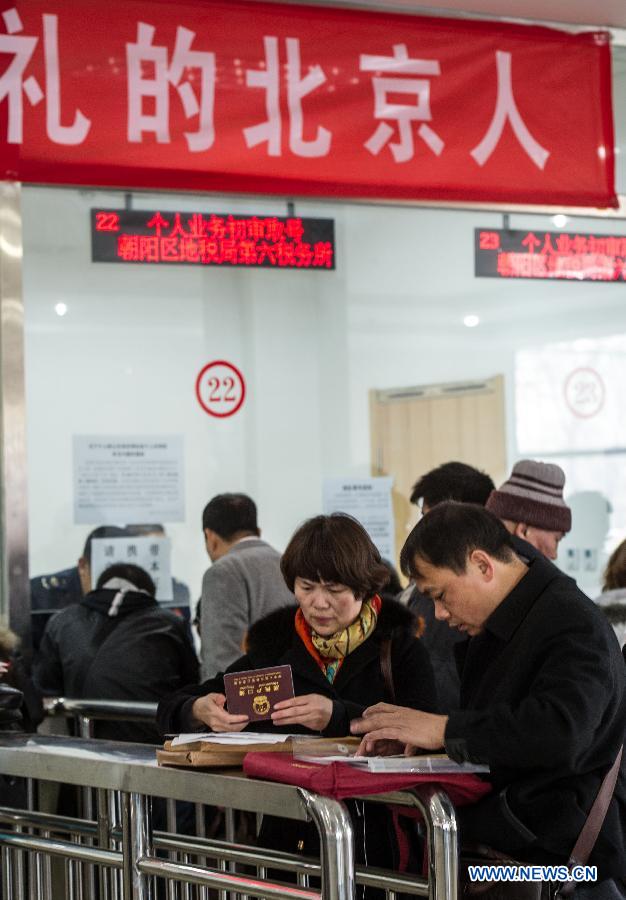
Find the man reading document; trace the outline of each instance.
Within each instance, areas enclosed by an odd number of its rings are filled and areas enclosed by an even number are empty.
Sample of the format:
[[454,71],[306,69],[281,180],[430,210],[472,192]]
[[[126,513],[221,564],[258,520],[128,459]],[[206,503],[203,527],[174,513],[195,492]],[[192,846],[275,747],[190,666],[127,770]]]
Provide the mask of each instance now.
[[[462,841],[486,844],[521,861],[539,864],[566,864],[602,783],[623,746],[626,721],[625,664],[613,632],[602,612],[579,590],[573,580],[539,557],[526,564],[515,553],[507,530],[493,514],[477,506],[446,501],[427,514],[411,532],[401,552],[401,568],[434,603],[436,617],[469,636],[455,648],[461,679],[461,709],[444,716],[382,703],[369,707],[351,727],[352,733],[364,735],[361,752],[371,753],[393,741],[404,743],[407,752],[444,749],[454,761],[489,764],[494,791],[478,803],[459,810]],[[588,864],[597,867],[598,884],[579,885],[575,897],[620,898],[626,895],[622,881],[626,876],[626,781],[623,761],[614,792]]]

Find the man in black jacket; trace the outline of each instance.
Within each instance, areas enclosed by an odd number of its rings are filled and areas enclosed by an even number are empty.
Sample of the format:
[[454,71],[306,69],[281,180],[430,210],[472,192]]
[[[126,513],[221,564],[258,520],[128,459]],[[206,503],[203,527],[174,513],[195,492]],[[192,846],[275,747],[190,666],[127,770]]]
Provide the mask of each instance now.
[[[34,668],[35,683],[43,694],[80,698],[152,702],[198,678],[198,663],[183,620],[168,610],[160,608],[154,597],[155,587],[149,575],[137,566],[120,564],[109,567],[98,579],[96,589],[87,593],[80,601],[55,614],[46,626]],[[95,724],[95,736],[105,739],[161,743],[154,724],[117,721],[100,721]]]
[[[469,504],[443,503],[421,520],[409,536],[400,556],[403,569],[432,600],[437,618],[471,637],[457,652],[461,679],[461,710],[443,716],[381,704],[366,711],[360,723],[353,723],[352,731],[367,734],[364,743],[370,751],[380,739],[398,740],[409,746],[435,750],[444,747],[453,760],[488,763],[494,790],[487,798],[460,811],[462,839],[482,842],[527,862],[566,864],[603,780],[623,744],[626,721],[626,679],[623,659],[613,631],[600,610],[578,590],[573,580],[540,557],[525,563],[514,551],[509,533],[492,513]],[[584,896],[620,897],[616,883],[626,877],[626,766],[623,761],[616,789],[588,864],[597,866],[599,885]]]

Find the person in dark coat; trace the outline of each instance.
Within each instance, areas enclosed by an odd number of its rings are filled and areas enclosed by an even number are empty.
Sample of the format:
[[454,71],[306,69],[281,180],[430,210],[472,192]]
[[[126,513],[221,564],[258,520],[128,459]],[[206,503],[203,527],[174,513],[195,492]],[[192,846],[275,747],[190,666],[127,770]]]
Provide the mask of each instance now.
[[[119,564],[110,567],[102,573],[94,590],[87,593],[80,601],[55,614],[46,626],[34,667],[34,681],[42,694],[74,698],[143,701],[152,702],[198,677],[198,663],[183,620],[170,611],[160,608],[154,596],[155,586],[149,575],[138,566]],[[148,723],[96,721],[95,737],[117,740],[160,743],[156,726]]]
[[[604,778],[623,746],[626,721],[626,682],[623,659],[613,631],[600,610],[576,586],[575,582],[539,556],[526,565],[514,551],[511,536],[491,512],[469,504],[445,503],[429,513],[412,531],[401,553],[402,568],[432,600],[437,618],[471,636],[457,654],[461,676],[461,709],[445,717],[383,704],[367,710],[361,722],[353,723],[353,732],[366,734],[364,749],[372,751],[378,740],[399,740],[407,745],[432,750],[444,747],[453,760],[489,764],[494,791],[480,802],[459,811],[462,839],[483,843],[523,861],[541,864],[566,864]],[[585,896],[620,897],[618,882],[626,877],[626,763],[624,759],[612,800],[588,864],[597,866],[599,885],[578,890]]]
[[[162,524],[139,524],[122,527],[109,525],[97,527],[90,532],[86,540],[83,552],[76,566],[42,576],[30,578],[31,621],[31,637],[34,654],[38,652],[45,626],[54,613],[75,603],[80,603],[82,597],[91,590],[91,546],[94,539],[110,539],[153,536],[160,537],[166,535]],[[190,595],[188,586],[172,577],[173,600],[159,603],[164,608],[174,609],[186,622],[190,624]]]
[[[310,519],[293,536],[280,562],[287,587],[294,592],[298,605],[277,610],[255,624],[249,631],[247,653],[229,667],[228,673],[278,665],[291,665],[295,697],[276,704],[271,720],[249,723],[245,716],[231,715],[225,708],[223,673],[199,685],[192,685],[160,701],[157,720],[162,733],[251,730],[314,734],[328,737],[349,735],[351,721],[361,716],[367,706],[390,697],[392,689],[397,702],[413,708],[437,710],[437,701],[432,671],[426,652],[415,636],[416,622],[410,611],[391,599],[381,600],[379,594],[389,577],[380,555],[362,526],[348,515],[337,514]],[[299,829],[265,817],[260,843],[288,850],[312,851],[314,842],[310,828],[304,836]],[[377,833],[367,856],[371,865],[389,865],[393,843],[385,810],[372,808],[367,826]],[[386,683],[380,659],[389,640],[393,687]]]
[[[459,707],[459,679],[454,656],[454,646],[465,640],[465,636],[449,628],[442,622],[436,620],[430,599],[422,595],[415,585],[411,584],[405,596],[406,604],[423,623],[422,642],[428,652],[434,672],[441,712],[448,712]],[[489,475],[468,464],[456,461],[450,461],[436,467],[421,476],[413,486],[410,501],[425,515],[438,504],[446,500],[474,503],[483,506],[496,486]]]

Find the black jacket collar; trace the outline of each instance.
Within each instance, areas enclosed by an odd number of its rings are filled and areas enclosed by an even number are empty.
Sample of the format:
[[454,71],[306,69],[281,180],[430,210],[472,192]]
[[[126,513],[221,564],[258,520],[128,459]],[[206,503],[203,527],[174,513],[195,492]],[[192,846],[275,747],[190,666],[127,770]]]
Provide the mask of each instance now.
[[485,624],[485,629],[504,642],[509,640],[525,618],[535,601],[551,582],[558,577],[566,577],[558,568],[545,558],[538,556],[528,562],[528,571],[494,611]]

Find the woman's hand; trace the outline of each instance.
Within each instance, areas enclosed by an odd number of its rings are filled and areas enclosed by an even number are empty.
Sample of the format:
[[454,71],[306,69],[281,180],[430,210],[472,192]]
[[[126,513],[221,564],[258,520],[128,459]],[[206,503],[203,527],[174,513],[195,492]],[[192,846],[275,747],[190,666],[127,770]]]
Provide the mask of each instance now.
[[290,725],[299,724],[315,731],[322,731],[329,724],[333,710],[333,702],[329,698],[316,694],[297,696],[288,700],[281,701],[275,705],[271,718],[275,725]]
[[365,734],[357,753],[366,755],[374,752],[378,741],[398,741],[405,745],[405,753],[411,753],[413,748],[435,750],[443,747],[448,716],[433,714],[383,703],[379,703],[365,710],[362,718],[351,723],[351,734]]
[[225,709],[226,697],[222,694],[210,693],[199,698],[193,703],[191,711],[193,716],[197,721],[207,725],[214,732],[242,731],[248,723],[248,717],[244,715],[231,715]]

